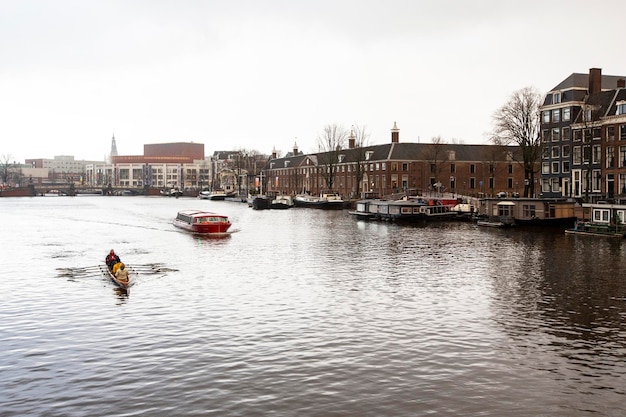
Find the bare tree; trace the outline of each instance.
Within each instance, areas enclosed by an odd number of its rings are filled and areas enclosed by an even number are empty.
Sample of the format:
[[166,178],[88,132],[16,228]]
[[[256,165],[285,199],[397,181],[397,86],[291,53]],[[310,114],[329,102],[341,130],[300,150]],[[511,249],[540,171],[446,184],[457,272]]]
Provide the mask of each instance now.
[[13,159],[12,155],[8,154],[3,154],[0,158],[0,176],[2,183],[6,183],[11,175],[13,166],[11,159]]
[[432,144],[427,144],[423,150],[423,159],[429,162],[430,166],[430,172],[434,178],[432,185],[440,184],[440,175],[443,171],[446,162],[448,161],[449,155],[447,151],[447,144],[441,136],[432,137]]
[[325,126],[322,133],[318,137],[318,147],[319,151],[318,158],[319,164],[322,169],[322,176],[324,179],[328,190],[332,192],[334,184],[341,151],[345,146],[345,142],[347,137],[346,129],[336,124]]
[[526,87],[513,93],[508,102],[495,112],[493,116],[495,126],[492,137],[500,144],[505,145],[517,144],[520,148],[521,154],[521,160],[515,160],[523,167],[525,180],[524,191],[524,197],[534,196],[534,179],[537,172],[537,162],[540,157],[540,112],[541,96],[533,87]]
[[367,146],[369,146],[370,134],[367,130],[366,126],[361,126],[357,124],[352,127],[351,136],[354,140],[354,171],[356,182],[356,190],[357,196],[361,189],[364,175],[366,169],[366,163],[365,165]]

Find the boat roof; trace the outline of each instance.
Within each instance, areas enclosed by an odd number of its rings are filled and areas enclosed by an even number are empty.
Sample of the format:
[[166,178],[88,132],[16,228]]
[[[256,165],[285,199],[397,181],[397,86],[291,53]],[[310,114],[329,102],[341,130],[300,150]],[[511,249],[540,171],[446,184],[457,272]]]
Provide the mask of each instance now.
[[195,218],[196,217],[205,217],[209,216],[218,217],[227,217],[226,215],[218,214],[217,213],[198,210],[183,210],[178,212],[178,214],[182,214],[190,216]]

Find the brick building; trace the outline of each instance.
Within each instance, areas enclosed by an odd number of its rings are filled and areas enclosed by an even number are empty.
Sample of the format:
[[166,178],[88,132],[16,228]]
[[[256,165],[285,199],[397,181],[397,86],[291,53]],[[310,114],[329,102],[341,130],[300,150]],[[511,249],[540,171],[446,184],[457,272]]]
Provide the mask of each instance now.
[[354,138],[351,134],[348,148],[332,152],[306,155],[299,153],[295,147],[293,152],[279,159],[273,154],[264,172],[267,177],[267,191],[276,193],[295,194],[306,192],[317,194],[334,191],[346,197],[357,197],[367,194],[386,195],[409,190],[425,191],[432,190],[451,192],[480,197],[494,195],[499,192],[522,193],[524,186],[524,172],[522,166],[515,161],[521,160],[519,147],[504,147],[496,145],[474,145],[419,143],[400,143],[399,130],[394,124],[390,143],[359,148],[354,146]]

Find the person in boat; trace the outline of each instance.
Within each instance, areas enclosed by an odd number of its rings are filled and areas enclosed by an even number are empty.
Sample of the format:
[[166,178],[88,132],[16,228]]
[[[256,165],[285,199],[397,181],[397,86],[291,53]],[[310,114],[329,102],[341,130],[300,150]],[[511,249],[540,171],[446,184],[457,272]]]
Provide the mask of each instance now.
[[125,264],[120,262],[115,266],[119,265],[119,267],[115,273],[115,276],[119,281],[128,282],[129,278],[129,274],[127,269],[125,269]]
[[110,252],[105,259],[106,264],[110,270],[113,270],[114,265],[121,262],[119,256],[116,255],[113,249],[111,249]]

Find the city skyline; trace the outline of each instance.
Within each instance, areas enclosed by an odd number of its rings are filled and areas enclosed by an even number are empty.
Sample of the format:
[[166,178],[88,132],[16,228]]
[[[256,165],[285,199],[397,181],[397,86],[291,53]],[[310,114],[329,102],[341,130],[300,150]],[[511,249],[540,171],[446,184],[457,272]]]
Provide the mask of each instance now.
[[[208,155],[215,150],[246,149],[269,155],[274,149],[285,155],[295,144],[305,153],[317,152],[317,138],[327,124],[367,126],[371,144],[388,143],[393,125],[397,121],[401,142],[427,142],[440,135],[445,141],[470,144],[487,144],[493,113],[508,100],[513,92],[530,85],[544,94],[572,72],[586,73],[595,66],[607,75],[625,73],[617,48],[622,29],[605,19],[589,19],[590,5],[581,1],[530,2],[520,3],[494,1],[429,3],[410,1],[325,1],[301,4],[274,0],[257,4],[251,1],[216,2],[82,2],[79,7],[68,1],[45,3],[27,1],[3,4],[0,16],[0,35],[12,41],[0,44],[3,61],[0,65],[0,112],[3,116],[3,145],[0,153],[16,160],[71,155],[83,160],[100,160],[110,152],[111,136],[115,135],[119,155],[141,155],[145,143],[203,142]],[[619,15],[626,11],[626,5],[616,1],[600,1],[592,7]]]

